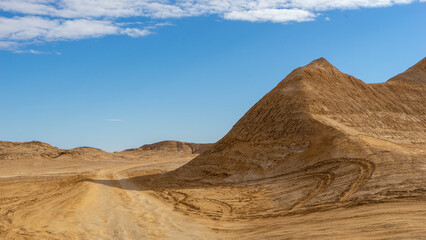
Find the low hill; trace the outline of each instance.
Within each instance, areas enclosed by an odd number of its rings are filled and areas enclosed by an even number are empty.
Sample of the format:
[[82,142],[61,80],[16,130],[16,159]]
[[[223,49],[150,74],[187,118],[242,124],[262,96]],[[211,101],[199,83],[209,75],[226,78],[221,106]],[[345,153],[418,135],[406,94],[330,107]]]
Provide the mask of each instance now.
[[199,154],[205,151],[210,148],[213,144],[203,144],[191,143],[175,141],[163,141],[155,143],[144,145],[138,148],[126,150],[122,152],[155,151],[176,152],[190,153],[195,154]]
[[137,158],[145,155],[149,153],[156,153],[160,154],[168,153],[199,154],[203,152],[214,144],[201,144],[172,141],[165,141],[152,144],[143,145],[142,147],[134,149],[125,150],[121,152],[111,153],[106,152],[100,149],[89,147],[79,147],[71,149],[61,149],[39,141],[23,142],[14,142],[0,141],[0,160],[16,160],[23,159],[30,160],[32,159],[37,160],[48,159],[67,158],[90,159],[128,158]]

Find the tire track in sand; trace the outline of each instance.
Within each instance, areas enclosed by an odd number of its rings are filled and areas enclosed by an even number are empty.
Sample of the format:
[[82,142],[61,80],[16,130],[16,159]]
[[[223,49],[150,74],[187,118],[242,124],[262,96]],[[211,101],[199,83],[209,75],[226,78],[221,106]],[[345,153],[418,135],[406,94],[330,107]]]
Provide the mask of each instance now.
[[360,173],[358,177],[355,182],[352,183],[343,193],[339,200],[340,202],[347,201],[352,194],[353,194],[366,184],[371,177],[374,172],[375,168],[375,164],[372,162],[365,159],[347,159],[349,162],[359,167]]
[[[338,201],[341,202],[347,201],[349,197],[359,190],[371,177],[375,169],[374,163],[365,159],[353,158],[339,158],[337,159],[330,159],[317,163],[302,170],[299,172],[304,172],[315,169],[319,169],[324,166],[337,164],[337,168],[340,168],[343,164],[355,165],[359,167],[359,174],[356,180],[352,183],[342,193]],[[304,198],[303,198],[290,209],[289,212],[293,212],[301,207],[322,192],[332,183],[335,178],[335,174],[331,172],[337,169],[333,168],[327,172],[319,173],[315,173],[311,175],[307,175],[307,177],[315,177],[319,179],[320,183],[316,189],[309,194]]]
[[316,188],[304,198],[302,199],[292,207],[289,211],[289,212],[293,212],[299,209],[305,204],[322,192],[332,183],[335,177],[334,173],[328,172],[330,173],[318,173],[307,176],[305,177],[312,177],[316,178],[320,180],[320,182]]

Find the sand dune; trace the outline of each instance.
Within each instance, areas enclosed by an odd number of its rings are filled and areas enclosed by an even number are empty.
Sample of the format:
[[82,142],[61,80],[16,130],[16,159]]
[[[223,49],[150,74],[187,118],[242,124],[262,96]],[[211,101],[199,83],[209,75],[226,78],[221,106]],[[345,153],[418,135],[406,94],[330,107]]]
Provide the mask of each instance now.
[[121,152],[109,153],[89,148],[62,150],[43,143],[0,143],[0,239],[426,239],[426,129],[426,57],[408,70],[384,83],[368,84],[341,72],[324,59],[319,59],[292,72],[243,116],[225,137],[213,145],[204,145],[167,141]]

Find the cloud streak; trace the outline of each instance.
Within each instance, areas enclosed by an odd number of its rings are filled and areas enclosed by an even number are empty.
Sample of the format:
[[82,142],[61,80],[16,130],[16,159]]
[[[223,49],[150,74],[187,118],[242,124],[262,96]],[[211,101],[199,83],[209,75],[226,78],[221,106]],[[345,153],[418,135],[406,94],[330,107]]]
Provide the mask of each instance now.
[[10,47],[21,41],[29,40],[50,41],[67,40],[89,38],[100,37],[105,35],[120,34],[128,35],[133,37],[146,36],[151,32],[145,29],[131,28],[124,28],[120,26],[112,21],[106,20],[76,19],[51,19],[46,17],[34,16],[26,16],[22,17],[11,17],[13,18],[0,17],[0,39],[8,40],[1,42],[0,46],[6,47]]
[[122,120],[120,119],[105,119],[109,122],[122,122]]
[[[213,15],[226,20],[233,20],[253,22],[266,22],[281,23],[314,21],[322,11],[337,9],[356,9],[361,8],[384,7],[400,4],[408,4],[418,0],[0,0],[0,10],[7,13],[13,17],[0,16],[0,49],[15,50],[27,44],[101,37],[107,35],[126,35],[132,37],[141,37],[151,34],[153,29],[169,24],[160,22],[168,19]],[[144,25],[140,23],[141,19],[147,22],[155,22],[150,25]],[[124,20],[128,24],[122,24]]]

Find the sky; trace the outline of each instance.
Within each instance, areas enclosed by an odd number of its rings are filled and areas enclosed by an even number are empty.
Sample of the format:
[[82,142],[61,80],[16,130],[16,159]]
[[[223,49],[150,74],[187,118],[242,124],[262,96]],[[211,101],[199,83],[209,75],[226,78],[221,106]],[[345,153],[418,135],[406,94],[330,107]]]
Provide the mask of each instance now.
[[245,112],[295,68],[305,65],[317,58],[324,57],[342,71],[369,83],[383,82],[413,65],[426,56],[426,1],[407,0],[210,0],[0,0],[0,141],[42,141],[61,148],[88,146],[100,148],[107,151],[117,151],[163,140],[177,140],[191,142],[216,142],[225,135]]

